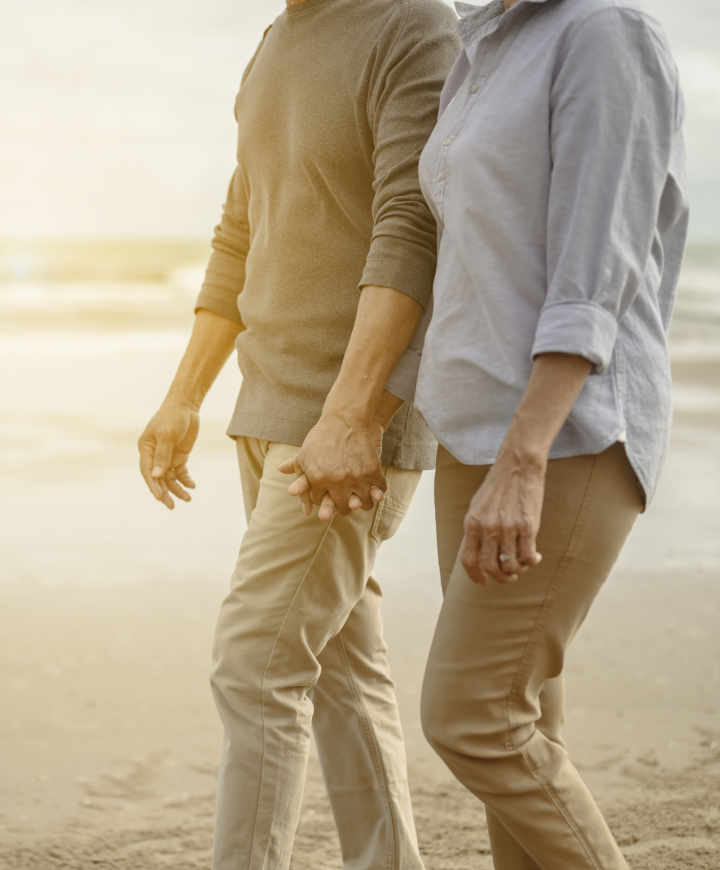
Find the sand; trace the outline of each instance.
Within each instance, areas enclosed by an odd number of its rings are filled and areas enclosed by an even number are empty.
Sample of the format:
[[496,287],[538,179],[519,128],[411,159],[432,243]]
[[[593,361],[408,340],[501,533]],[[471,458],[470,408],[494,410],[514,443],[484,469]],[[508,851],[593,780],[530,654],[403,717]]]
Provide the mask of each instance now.
[[[3,870],[209,868],[220,732],[207,681],[213,627],[244,527],[232,444],[222,434],[238,375],[229,367],[209,401],[193,470],[200,485],[193,503],[168,514],[148,497],[136,470],[134,439],[168,380],[183,340],[181,326],[162,335],[97,335],[94,329],[23,345],[20,339],[0,347],[5,413],[0,430],[0,546],[0,866]],[[720,407],[720,362],[689,359],[675,364],[678,410],[669,460],[655,505],[640,519],[621,560],[569,653],[567,739],[572,757],[597,797],[633,870],[720,869]],[[440,602],[433,538],[432,479],[427,475],[402,531],[381,550],[378,570],[385,589],[384,615],[410,760],[410,777],[420,842],[428,870],[489,870],[492,866],[482,809],[435,758],[419,731],[418,708],[423,666]],[[295,870],[340,868],[341,858],[316,758],[313,752],[293,861]]]

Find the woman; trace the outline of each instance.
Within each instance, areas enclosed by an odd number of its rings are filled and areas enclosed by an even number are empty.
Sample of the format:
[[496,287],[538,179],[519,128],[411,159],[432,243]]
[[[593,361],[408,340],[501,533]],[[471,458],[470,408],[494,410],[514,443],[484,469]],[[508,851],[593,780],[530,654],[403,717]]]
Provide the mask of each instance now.
[[[437,219],[440,235],[433,316],[425,339],[415,401],[440,443],[436,481],[438,543],[445,597],[425,677],[422,712],[426,736],[459,780],[485,803],[496,870],[617,870],[628,867],[597,807],[568,757],[560,733],[563,720],[562,674],[565,651],[609,573],[636,518],[653,495],[667,445],[671,413],[671,386],[665,338],[686,237],[687,217],[681,132],[682,101],[675,68],[660,26],[633,0],[497,0],[484,8],[458,4],[463,49],[444,89],[438,123],[419,164],[423,191]],[[387,389],[409,399],[399,368]]]

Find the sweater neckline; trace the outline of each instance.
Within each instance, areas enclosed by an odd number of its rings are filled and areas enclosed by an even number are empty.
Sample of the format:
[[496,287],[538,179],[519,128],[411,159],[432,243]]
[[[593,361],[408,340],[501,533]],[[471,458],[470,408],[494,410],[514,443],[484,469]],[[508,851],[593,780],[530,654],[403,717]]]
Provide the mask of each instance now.
[[284,14],[289,17],[312,11],[322,6],[336,1],[334,0],[304,0],[304,2],[291,6],[286,7]]

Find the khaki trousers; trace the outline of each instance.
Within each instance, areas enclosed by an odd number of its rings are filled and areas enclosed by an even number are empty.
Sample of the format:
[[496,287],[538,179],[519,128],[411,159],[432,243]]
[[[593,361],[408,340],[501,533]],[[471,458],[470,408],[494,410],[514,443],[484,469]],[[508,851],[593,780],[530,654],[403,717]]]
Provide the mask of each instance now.
[[422,870],[407,784],[405,751],[394,690],[387,663],[380,612],[381,590],[371,573],[379,544],[396,533],[420,479],[420,472],[384,467],[388,488],[384,501],[371,512],[358,511],[346,518],[336,516],[329,525],[303,515],[299,501],[286,492],[292,479],[276,469],[297,451],[297,447],[240,437],[237,446],[248,524],[229,592],[221,607],[215,638],[211,681],[214,697],[225,731],[219,776],[213,870],[278,870],[288,868],[301,805],[312,726],[337,827],[345,866],[358,870]]
[[564,719],[562,674],[565,652],[610,571],[643,504],[641,491],[622,445],[617,444],[600,454],[550,461],[538,545],[543,561],[514,584],[500,585],[492,581],[486,590],[472,584],[457,557],[463,536],[463,516],[490,467],[464,466],[443,448],[439,449],[436,477],[436,506],[439,553],[445,596],[425,675],[422,702],[422,721],[427,738],[458,779],[485,803],[495,870],[627,870],[626,863],[592,797],[568,757],[560,734]]

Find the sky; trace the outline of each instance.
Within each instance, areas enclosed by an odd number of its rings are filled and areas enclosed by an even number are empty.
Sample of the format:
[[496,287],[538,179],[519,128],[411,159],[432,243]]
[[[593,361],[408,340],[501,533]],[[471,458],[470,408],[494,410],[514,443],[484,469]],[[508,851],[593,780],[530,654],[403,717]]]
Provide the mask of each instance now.
[[[0,238],[176,237],[211,238],[234,166],[236,129],[232,111],[240,77],[263,32],[285,6],[282,0],[79,0],[12,0],[4,5],[0,47]],[[688,106],[686,129],[693,214],[690,237],[696,241],[720,241],[720,0],[645,0],[649,9],[664,25],[677,60]]]

